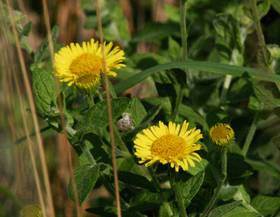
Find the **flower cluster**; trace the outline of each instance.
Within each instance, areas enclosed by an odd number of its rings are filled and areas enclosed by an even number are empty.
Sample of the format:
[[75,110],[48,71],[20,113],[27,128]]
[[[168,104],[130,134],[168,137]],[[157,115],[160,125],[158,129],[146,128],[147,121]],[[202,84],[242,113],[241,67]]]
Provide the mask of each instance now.
[[[136,153],[134,154],[140,159],[140,163],[144,163],[146,167],[158,162],[164,164],[168,164],[178,172],[181,167],[186,172],[190,167],[194,167],[197,162],[201,161],[201,156],[196,152],[202,149],[202,145],[198,141],[203,138],[203,136],[200,130],[195,128],[189,128],[189,122],[184,121],[182,125],[171,122],[166,125],[161,122],[157,125],[154,125],[138,133],[134,141]],[[210,138],[216,145],[225,146],[233,140],[234,136],[234,130],[227,124],[218,123],[210,129]]]
[[[177,124],[170,122],[166,125],[160,121],[158,125],[151,126],[143,130],[137,134],[134,142],[135,154],[145,166],[150,166],[157,162],[164,164],[168,164],[178,172],[181,167],[183,171],[188,171],[190,167],[194,167],[197,162],[201,161],[201,157],[197,152],[203,148],[199,141],[203,136],[200,130],[195,128],[189,128],[189,123],[185,121],[181,124]],[[91,89],[97,87],[100,82],[101,74],[105,73],[110,76],[117,76],[114,70],[123,67],[124,55],[124,51],[117,47],[113,47],[112,42],[101,44],[93,40],[81,44],[73,43],[60,49],[55,55],[54,63],[55,73],[56,77],[62,82],[67,83],[69,87],[72,85],[81,89]],[[209,134],[213,143],[221,147],[225,147],[233,141],[234,137],[234,132],[229,124],[219,123],[211,127]],[[119,120],[118,125],[123,131],[133,128],[132,122],[128,126],[127,121],[131,119],[127,117],[123,117],[123,119]]]

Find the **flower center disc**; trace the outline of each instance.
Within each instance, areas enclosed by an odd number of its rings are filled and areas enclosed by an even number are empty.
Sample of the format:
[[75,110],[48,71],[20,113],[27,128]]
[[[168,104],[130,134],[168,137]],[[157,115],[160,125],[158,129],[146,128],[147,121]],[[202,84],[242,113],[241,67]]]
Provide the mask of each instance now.
[[212,133],[212,137],[216,139],[227,139],[230,134],[231,130],[224,126],[220,126],[222,127],[218,127],[214,129]]
[[82,83],[88,83],[93,80],[91,79],[97,79],[95,78],[99,77],[102,67],[102,59],[94,54],[86,53],[79,56],[73,60],[70,66],[70,72],[78,76],[77,77],[78,81]]
[[153,142],[151,149],[151,153],[156,156],[158,156],[166,160],[174,159],[175,158],[179,158],[184,154],[185,148],[185,140],[182,138],[178,136],[172,135],[167,135],[160,137],[160,138]]

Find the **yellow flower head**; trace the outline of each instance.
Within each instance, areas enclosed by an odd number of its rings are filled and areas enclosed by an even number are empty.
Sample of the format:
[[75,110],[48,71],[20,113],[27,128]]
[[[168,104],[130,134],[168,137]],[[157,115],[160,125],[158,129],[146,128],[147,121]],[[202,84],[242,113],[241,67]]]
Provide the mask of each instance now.
[[231,143],[234,138],[234,134],[235,134],[233,129],[232,129],[230,125],[222,123],[218,123],[211,127],[210,132],[210,137],[214,144],[221,146],[225,146]]
[[181,167],[186,172],[190,166],[194,167],[196,161],[200,161],[201,157],[195,152],[201,149],[201,145],[196,143],[203,137],[200,130],[194,128],[188,129],[190,123],[184,121],[182,125],[169,122],[168,126],[159,121],[159,125],[155,125],[148,128],[137,134],[134,142],[134,146],[136,150],[135,155],[140,159],[140,163],[144,163],[147,167],[157,162],[164,164],[169,163],[172,168],[176,167],[175,168],[177,173]]
[[43,216],[40,206],[36,204],[32,205],[28,205],[23,208],[20,213],[20,216],[23,217],[43,217]]
[[83,89],[88,89],[94,87],[100,83],[100,76],[102,72],[107,73],[108,76],[116,76],[116,72],[112,70],[120,68],[124,66],[123,61],[125,59],[124,55],[124,51],[117,47],[113,47],[112,41],[108,44],[104,43],[105,70],[104,68],[102,58],[102,47],[100,43],[95,41],[92,39],[88,42],[84,42],[81,44],[73,43],[60,49],[55,55],[54,60],[55,74],[61,82],[64,82],[71,86],[73,85]]

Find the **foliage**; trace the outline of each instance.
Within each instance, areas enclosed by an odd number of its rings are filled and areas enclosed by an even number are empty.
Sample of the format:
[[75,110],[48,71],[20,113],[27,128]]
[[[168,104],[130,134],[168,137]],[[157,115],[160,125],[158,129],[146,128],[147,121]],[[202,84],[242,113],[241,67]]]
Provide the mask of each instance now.
[[[221,150],[211,143],[209,136],[209,128],[219,122],[229,123],[235,131],[235,139],[228,151],[226,179],[217,195],[217,199],[207,216],[212,217],[254,217],[263,216],[267,217],[278,216],[280,211],[279,181],[280,177],[279,160],[279,113],[280,105],[279,84],[280,80],[279,61],[279,46],[266,45],[269,52],[269,62],[260,64],[256,52],[259,48],[255,28],[255,22],[249,5],[243,1],[187,0],[188,46],[187,60],[183,62],[179,10],[177,6],[166,4],[164,9],[167,19],[165,23],[147,22],[142,28],[131,35],[128,29],[128,24],[117,1],[109,0],[102,3],[102,16],[105,40],[116,41],[126,50],[126,67],[118,71],[119,76],[110,83],[110,91],[112,95],[112,112],[115,137],[122,212],[125,217],[146,217],[150,216],[167,217],[179,217],[181,213],[177,189],[179,189],[182,202],[190,217],[200,216],[223,177],[221,170]],[[90,207],[87,211],[103,217],[115,216],[113,175],[111,163],[111,152],[105,91],[101,87],[90,93],[64,85],[58,90],[51,65],[51,58],[48,51],[47,41],[44,41],[37,51],[29,51],[33,62],[31,66],[33,91],[38,114],[46,124],[58,132],[62,131],[64,126],[69,141],[79,157],[79,163],[76,167],[74,175],[80,204],[84,202],[91,191],[103,186],[109,194],[108,198],[101,197],[90,200]],[[159,121],[166,122],[170,120],[180,123],[186,119],[192,125],[202,130],[204,137],[201,143],[204,148],[200,152],[203,160],[187,172],[181,171],[175,174],[172,182],[172,168],[159,164],[148,168],[138,163],[138,159],[134,156],[133,140],[139,131]],[[97,17],[91,1],[83,0],[81,6],[86,15],[85,28],[97,28]],[[270,1],[258,1],[258,13],[264,19],[271,9],[280,12],[278,0]],[[135,85],[150,85],[149,95],[142,97],[127,95]],[[124,113],[129,113],[134,126],[126,131],[119,130],[117,124]],[[153,49],[145,53],[137,53],[138,44],[152,45]],[[57,29],[53,28],[53,35],[56,52],[61,45],[57,41]],[[72,183],[69,182],[69,197],[74,198]],[[64,123],[61,123],[60,109],[63,110]],[[265,33],[271,30],[265,29]],[[248,144],[248,150],[244,148]]]

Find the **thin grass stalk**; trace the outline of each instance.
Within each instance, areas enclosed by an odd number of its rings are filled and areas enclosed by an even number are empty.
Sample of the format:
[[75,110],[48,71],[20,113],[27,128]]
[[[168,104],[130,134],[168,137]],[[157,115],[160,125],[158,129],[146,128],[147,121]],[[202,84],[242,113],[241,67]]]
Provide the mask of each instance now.
[[15,21],[12,11],[12,5],[11,0],[6,0],[6,1],[8,8],[8,13],[12,28],[12,31],[14,35],[16,48],[18,57],[19,58],[20,66],[23,77],[25,89],[26,89],[27,93],[28,102],[30,106],[32,118],[36,134],[36,139],[38,144],[40,160],[42,168],[44,184],[45,184],[46,190],[47,196],[46,194],[48,204],[50,211],[50,217],[55,217],[55,215],[52,197],[49,179],[48,175],[48,171],[46,161],[40,130],[38,120],[36,114],[35,104],[33,99],[31,87],[28,77],[28,75],[27,70],[22,51],[21,51],[18,32],[17,32],[16,28]]
[[23,123],[24,131],[27,138],[27,144],[30,157],[31,161],[32,169],[34,176],[36,188],[39,200],[39,202],[43,215],[43,217],[47,217],[45,203],[43,198],[43,194],[40,180],[36,162],[35,157],[32,141],[29,134],[26,116],[24,110],[24,105],[22,97],[19,86],[18,77],[16,76],[14,76],[14,78],[16,89],[17,94],[19,99],[20,109],[21,114]]
[[[2,31],[8,29],[7,25],[1,23],[0,31],[3,33],[2,38],[1,48],[7,52],[3,52],[3,56],[0,61],[0,69],[3,73],[2,82],[4,101],[6,103],[4,107],[6,111],[3,117],[0,117],[0,120],[5,117],[8,122],[9,132],[13,142],[15,141],[19,133],[19,129],[20,127],[17,122],[15,113],[17,109],[16,100],[14,96],[13,97],[14,91],[13,84],[12,80],[13,80],[12,76],[14,67],[14,65],[11,60],[11,47],[8,41],[8,36],[7,31]],[[14,174],[16,179],[15,180],[14,187],[15,193],[18,193],[18,187],[22,182],[22,170],[23,164],[21,163],[22,159],[22,155],[20,155],[19,147],[11,147],[12,152],[12,158],[14,159],[15,167],[15,172]],[[18,207],[21,207],[21,203],[15,201]],[[1,13],[0,17],[4,17]],[[1,7],[2,2],[0,2]]]
[[[67,148],[68,162],[70,175],[71,177],[72,185],[71,183],[73,190],[74,196],[75,206],[77,217],[82,217],[81,210],[81,208],[79,204],[79,198],[77,186],[76,181],[74,175],[74,171],[72,161],[72,153],[70,148]],[[63,138],[65,138],[67,142],[67,146],[70,147],[70,145],[66,137]]]
[[103,73],[104,83],[106,95],[106,99],[108,111],[109,131],[110,135],[112,158],[112,163],[114,180],[115,196],[117,212],[117,216],[120,217],[122,216],[121,211],[120,195],[119,190],[119,184],[117,168],[116,155],[116,147],[115,140],[113,123],[112,112],[112,105],[110,92],[109,87],[109,81],[105,69],[106,71],[106,63],[104,49],[104,43],[103,36],[102,23],[101,12],[100,1],[96,0],[96,11],[98,23],[98,30],[100,39],[102,55],[102,63]]
[[54,61],[54,47],[52,39],[51,29],[50,22],[50,18],[47,4],[46,0],[42,0],[43,7],[43,11],[44,21],[46,27],[47,33],[49,51],[51,56],[52,64]]
[[[68,158],[68,163],[71,181],[71,183],[73,190],[75,205],[77,217],[81,217],[81,210],[79,202],[79,197],[76,182],[74,175],[74,172],[72,160],[72,153],[70,144],[68,142],[67,137],[67,133],[65,127],[65,122],[63,108],[62,99],[59,93],[60,89],[60,85],[57,79],[55,77],[55,83],[56,91],[58,98],[58,106],[62,128],[62,132],[65,138],[65,141],[67,141],[67,150],[66,150]],[[47,2],[46,0],[42,0],[43,9],[44,21],[46,27],[47,33],[49,52],[51,57],[51,61],[54,66],[54,45],[53,45],[51,29],[49,12]]]
[[[36,162],[35,157],[34,149],[33,148],[32,141],[29,135],[27,122],[26,117],[24,111],[24,105],[22,95],[20,91],[18,78],[15,74],[16,71],[13,64],[10,67],[4,64],[5,62],[9,62],[12,60],[11,53],[12,52],[7,52],[7,55],[4,55],[3,65],[5,65],[7,69],[7,76],[6,80],[4,77],[3,82],[5,79],[10,89],[13,85],[12,86],[13,80],[16,88],[16,92],[18,96],[21,115],[23,122],[23,126],[25,134],[27,138],[27,144],[31,160],[31,164],[34,177],[35,181],[35,183],[40,205],[42,210],[43,216],[46,217],[46,211],[45,202],[44,202],[42,189]],[[12,97],[9,96],[12,91],[13,90],[7,90],[7,99],[5,100],[8,100],[10,106],[12,106],[10,100],[11,102]],[[5,34],[4,38],[6,39],[5,42],[8,46],[7,36]]]

